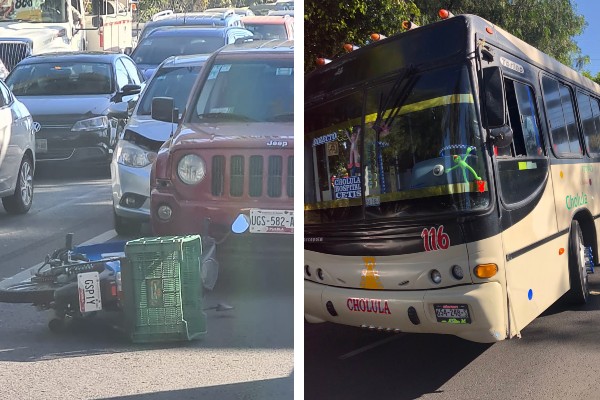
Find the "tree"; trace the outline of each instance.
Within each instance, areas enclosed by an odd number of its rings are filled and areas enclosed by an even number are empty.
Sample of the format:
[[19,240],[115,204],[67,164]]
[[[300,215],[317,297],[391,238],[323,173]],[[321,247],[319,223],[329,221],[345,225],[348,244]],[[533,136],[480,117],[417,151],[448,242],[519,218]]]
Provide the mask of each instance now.
[[416,18],[419,14],[419,10],[411,0],[388,0],[384,1],[364,0],[343,0],[337,1],[305,0],[305,24],[304,28],[305,52],[305,72],[314,68],[316,58],[321,57],[332,58],[343,53],[343,43],[351,43],[362,46],[368,42],[371,33],[376,32],[386,35],[391,35],[401,31],[401,22],[411,17]]

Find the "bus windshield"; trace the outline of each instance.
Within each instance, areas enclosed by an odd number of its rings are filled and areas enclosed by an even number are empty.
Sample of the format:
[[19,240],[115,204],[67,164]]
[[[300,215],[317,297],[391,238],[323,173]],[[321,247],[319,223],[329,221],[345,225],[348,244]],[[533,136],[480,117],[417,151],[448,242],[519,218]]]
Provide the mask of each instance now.
[[369,84],[363,89],[356,89],[330,101],[325,100],[307,108],[305,112],[305,223],[312,224],[367,219],[405,217],[424,214],[471,211],[486,208],[490,205],[484,148],[468,70],[465,65],[456,65],[431,71],[399,74],[387,80]]
[[0,4],[0,21],[4,22],[8,21],[27,22],[39,22],[62,23],[67,22],[66,11],[69,8],[68,1],[62,0],[28,0],[23,1],[17,0],[8,0]]

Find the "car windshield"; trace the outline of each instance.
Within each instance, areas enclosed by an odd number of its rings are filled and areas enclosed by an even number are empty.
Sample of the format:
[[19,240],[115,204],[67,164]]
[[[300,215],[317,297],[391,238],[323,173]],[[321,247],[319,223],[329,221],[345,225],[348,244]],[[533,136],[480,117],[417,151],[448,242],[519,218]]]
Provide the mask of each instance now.
[[65,62],[47,62],[42,63],[18,65],[7,77],[6,83],[16,96],[57,95],[112,94],[112,65],[107,63]]
[[217,59],[212,66],[207,79],[198,98],[196,99],[192,121],[196,122],[210,120],[228,120],[274,122],[288,122],[293,121],[293,102],[294,98],[293,81],[293,59],[240,60],[239,58],[235,60]]
[[142,64],[157,65],[170,56],[200,54],[207,54],[211,53],[225,45],[225,38],[216,36],[206,37],[201,37],[197,36],[173,36],[149,37],[143,40],[136,48],[131,56],[137,64]]
[[287,35],[284,24],[253,24],[245,23],[245,28],[251,31],[255,35],[259,36],[259,39],[269,40],[274,39],[287,39]]
[[65,0],[35,0],[31,1],[11,0],[4,0],[0,6],[0,21],[9,21],[14,20],[32,22],[42,22],[61,23],[66,22],[66,15],[65,11],[67,4]]
[[153,97],[172,97],[176,108],[181,112],[184,108],[190,92],[198,74],[201,70],[201,66],[184,66],[180,67],[171,67],[159,69],[149,83],[142,96],[137,112],[140,115],[150,115]]

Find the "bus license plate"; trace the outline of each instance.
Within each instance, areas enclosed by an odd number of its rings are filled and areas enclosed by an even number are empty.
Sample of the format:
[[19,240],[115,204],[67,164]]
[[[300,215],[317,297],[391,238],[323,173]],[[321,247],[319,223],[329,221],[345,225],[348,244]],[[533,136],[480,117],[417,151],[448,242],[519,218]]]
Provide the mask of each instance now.
[[293,210],[274,210],[252,209],[250,211],[250,233],[269,233],[292,234],[294,233],[294,221]]
[[78,287],[80,311],[82,313],[97,311],[102,309],[101,293],[100,288],[99,273],[96,271],[83,273],[78,274]]
[[47,153],[48,149],[47,143],[47,139],[36,139],[35,142],[36,153]]
[[471,320],[467,304],[434,304],[434,307],[437,321],[442,323],[463,324],[470,324]]

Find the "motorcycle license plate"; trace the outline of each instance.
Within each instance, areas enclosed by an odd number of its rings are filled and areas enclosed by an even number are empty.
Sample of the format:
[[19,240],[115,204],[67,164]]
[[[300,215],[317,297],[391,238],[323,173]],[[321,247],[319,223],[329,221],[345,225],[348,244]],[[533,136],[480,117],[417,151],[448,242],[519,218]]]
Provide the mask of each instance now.
[[101,296],[99,274],[96,270],[92,272],[87,272],[78,274],[78,286],[79,298],[80,312],[84,313],[102,310],[102,305]]

